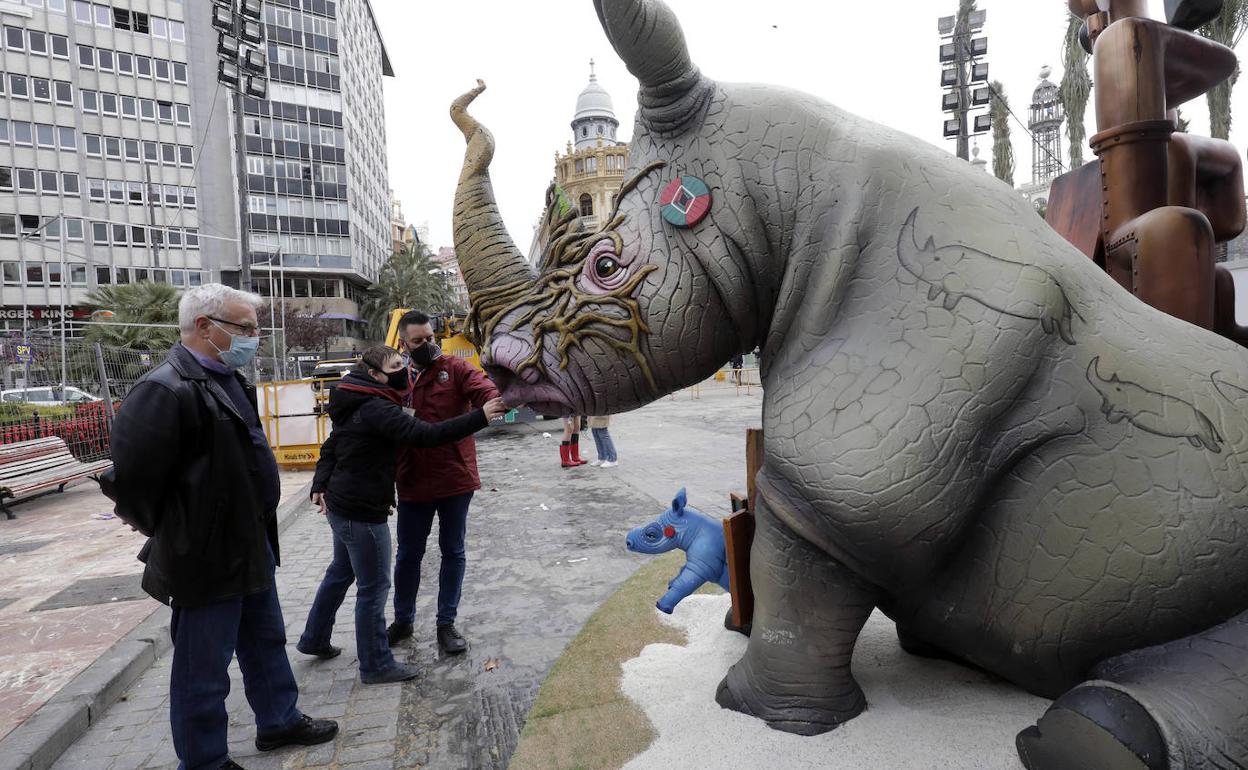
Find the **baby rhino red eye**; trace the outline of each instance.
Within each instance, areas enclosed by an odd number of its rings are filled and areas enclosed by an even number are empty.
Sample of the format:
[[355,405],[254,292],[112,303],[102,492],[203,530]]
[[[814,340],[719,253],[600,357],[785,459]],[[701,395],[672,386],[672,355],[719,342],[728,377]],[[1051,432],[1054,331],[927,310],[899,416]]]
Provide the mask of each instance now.
[[676,533],[675,529],[671,525],[664,527],[664,533],[665,537],[670,538],[674,537]]
[[595,271],[598,278],[604,280],[609,279],[616,275],[622,268],[613,256],[603,255],[596,259],[595,264]]

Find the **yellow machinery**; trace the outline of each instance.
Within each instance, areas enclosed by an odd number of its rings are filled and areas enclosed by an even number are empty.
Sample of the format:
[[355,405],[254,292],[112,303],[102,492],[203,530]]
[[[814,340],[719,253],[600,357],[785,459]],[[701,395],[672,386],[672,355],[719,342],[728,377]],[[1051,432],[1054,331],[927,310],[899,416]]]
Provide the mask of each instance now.
[[[444,354],[457,356],[467,361],[478,369],[482,369],[478,352],[462,331],[467,316],[454,314],[431,317],[431,321],[435,335],[435,340]],[[409,309],[392,309],[386,341],[386,345],[402,350],[399,340],[398,324],[401,318]]]

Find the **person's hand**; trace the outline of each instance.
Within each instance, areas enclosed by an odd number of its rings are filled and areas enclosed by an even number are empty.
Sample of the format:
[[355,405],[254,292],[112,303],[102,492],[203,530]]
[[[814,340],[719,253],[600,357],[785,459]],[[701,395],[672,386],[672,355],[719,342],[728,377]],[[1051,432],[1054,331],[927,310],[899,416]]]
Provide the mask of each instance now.
[[483,408],[488,420],[493,420],[503,416],[509,411],[509,407],[505,404],[503,399],[499,397],[490,400],[486,402]]
[[313,503],[318,506],[319,512],[323,515],[327,515],[327,506],[324,494],[320,492],[313,492],[311,498]]

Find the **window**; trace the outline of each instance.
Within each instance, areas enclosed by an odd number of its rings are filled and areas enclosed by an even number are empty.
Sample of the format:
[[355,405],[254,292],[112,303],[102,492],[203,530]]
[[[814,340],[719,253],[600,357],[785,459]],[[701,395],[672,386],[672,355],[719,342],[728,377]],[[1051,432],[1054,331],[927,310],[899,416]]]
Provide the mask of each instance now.
[[80,66],[94,68],[95,66],[95,59],[94,50],[91,46],[78,45],[78,57]]
[[112,239],[113,245],[123,245],[128,243],[127,236],[127,226],[122,224],[111,224]]
[[99,245],[107,245],[109,242],[109,231],[107,223],[101,222],[92,222],[92,243]]
[[115,28],[129,31],[131,29],[130,14],[129,10],[118,8],[112,8],[113,20],[113,25]]
[[164,38],[168,37],[168,26],[165,19],[158,17],[152,17],[150,20],[150,33],[153,37]]
[[47,38],[44,32],[33,30],[28,30],[28,39],[29,51],[33,54],[47,55],[48,51],[47,44]]
[[38,215],[19,215],[18,217],[21,235],[26,236],[34,236],[39,234],[41,222]]
[[580,216],[593,216],[593,206],[592,197],[587,194],[583,194],[579,200]]
[[[0,267],[3,277],[3,282],[7,285],[20,283],[20,264],[16,262],[4,262]],[[7,220],[10,226],[13,220],[12,215],[0,215],[0,221],[7,217]],[[4,231],[3,226],[0,226],[0,236],[10,235]]]
[[185,207],[197,207],[196,189],[193,187],[182,187],[182,202]]
[[162,163],[166,165],[176,165],[177,159],[177,150],[175,145],[165,143],[161,143]]
[[176,42],[185,42],[185,28],[183,22],[171,20],[168,23],[170,39]]
[[176,107],[176,121],[179,125],[190,126],[190,113],[188,105],[178,104]]
[[162,59],[154,59],[155,71],[155,75],[157,79],[168,81],[170,78],[170,72],[169,61]]
[[40,178],[41,192],[46,193],[55,194],[59,192],[59,176],[57,172],[53,171],[40,171]]
[[[0,118],[0,143],[7,143],[9,139],[9,121]],[[0,78],[0,83],[3,83],[3,78]],[[3,88],[0,88],[0,92],[2,92]]]
[[135,97],[122,95],[120,99],[121,116],[129,118],[137,118],[137,101]]
[[126,160],[137,161],[140,159],[139,152],[140,145],[138,140],[126,139],[124,142],[124,152]]
[[35,129],[36,139],[38,147],[54,148],[56,147],[54,126],[47,124],[36,124]]
[[18,74],[12,73],[9,76],[9,91],[12,96],[24,98],[28,97],[28,88],[26,76]]
[[188,146],[179,146],[179,154],[180,164],[183,166],[189,167],[193,166],[193,162],[192,147]]
[[57,58],[68,59],[69,55],[69,48],[68,37],[61,35],[51,34],[52,50],[53,56]]
[[111,269],[106,266],[96,266],[96,281],[97,285],[110,285],[112,282],[112,278]]
[[85,265],[69,265],[70,277],[70,284],[76,286],[87,286],[87,269]]
[[0,191],[13,191],[13,168],[5,166],[0,168]]
[[149,18],[148,14],[136,11],[132,11],[132,23],[133,31],[139,34],[149,34]]
[[179,62],[172,62],[173,79],[175,83],[185,84],[188,82],[187,77],[187,65]]
[[26,273],[26,283],[29,285],[42,285],[44,281],[43,274],[43,267],[42,263],[37,263],[27,262]]
[[18,187],[19,191],[32,193],[36,191],[35,182],[36,184],[35,173],[34,169],[17,169],[18,179]]
[[97,49],[97,55],[98,69],[101,71],[107,71],[112,72],[114,69],[114,59],[113,52],[108,49]]
[[105,115],[117,116],[117,95],[109,93],[100,93],[100,99],[101,113]]
[[283,137],[288,141],[298,141],[299,137],[299,127],[297,124],[289,123],[283,123]]
[[5,40],[7,48],[11,50],[25,50],[23,30],[21,28],[4,25]]
[[175,185],[163,185],[163,200],[166,205],[177,206],[179,201],[179,187]]
[[83,221],[78,218],[65,218],[66,230],[66,235],[67,239],[77,241],[83,240]]
[[71,106],[73,105],[72,90],[72,86],[68,81],[54,81],[56,103]]
[[90,200],[95,201],[105,201],[105,181],[102,179],[92,178],[88,178],[88,192]]
[[140,114],[142,119],[149,120],[155,120],[155,105],[152,99],[139,99]]
[[264,160],[262,157],[252,156],[248,156],[246,160],[247,166],[247,173],[253,175],[264,175]]
[[123,203],[125,199],[125,186],[123,182],[114,180],[107,181],[109,202]]
[[197,229],[193,228],[188,228],[185,232],[185,241],[187,246],[191,248],[199,248],[199,242]]
[[[61,267],[59,263],[50,262],[46,264],[48,279],[49,283],[54,286],[58,286],[61,285],[62,279]],[[59,239],[59,231],[57,236]]]
[[146,243],[146,228],[139,226],[133,226],[131,229],[131,243],[135,245],[142,245]]
[[193,287],[202,285],[202,273],[196,271],[192,271],[188,273],[189,281],[189,285]]
[[176,287],[184,287],[186,282],[185,271],[175,271],[170,271],[171,284]]
[[60,150],[77,150],[76,135],[74,127],[58,127],[58,137]]
[[132,54],[117,51],[116,56],[117,74],[132,75],[134,71],[133,58]]
[[[11,214],[0,214],[0,237],[16,237],[16,216]],[[6,281],[7,279],[7,271],[6,273]]]
[[329,183],[336,183],[338,180],[338,169],[336,166],[326,165],[322,167],[322,181]]
[[144,160],[151,162],[158,162],[159,158],[157,142],[145,141],[142,144],[143,156]]
[[113,137],[104,137],[105,154],[106,158],[120,160],[121,158],[121,152],[120,139]]
[[331,146],[335,146],[335,133],[334,129],[321,127],[320,130],[320,139],[322,145]]
[[77,173],[61,173],[61,183],[62,191],[68,195],[77,195],[80,193],[79,182],[79,177]]
[[48,79],[36,77],[31,77],[31,83],[33,98],[38,101],[48,102],[51,101],[51,83]]
[[181,230],[174,228],[166,231],[165,230],[167,243],[171,246],[182,246],[182,237]]
[[135,57],[136,71],[139,77],[150,78],[152,73],[151,59],[149,57],[136,55]]
[[104,27],[113,27],[113,20],[110,7],[103,5],[94,5],[93,7],[95,24]]
[[88,134],[85,138],[86,151],[88,156],[97,157],[102,156],[101,136]]
[[92,13],[91,4],[82,0],[75,0],[74,5],[74,14],[76,22],[87,24],[91,23],[92,19]]
[[129,182],[127,186],[128,188],[128,201],[132,204],[142,204],[144,201],[144,184],[137,182]]
[[116,284],[130,284],[130,272],[128,268],[116,268]]
[[161,122],[173,123],[173,106],[171,103],[162,101],[157,103],[158,111],[158,117]]

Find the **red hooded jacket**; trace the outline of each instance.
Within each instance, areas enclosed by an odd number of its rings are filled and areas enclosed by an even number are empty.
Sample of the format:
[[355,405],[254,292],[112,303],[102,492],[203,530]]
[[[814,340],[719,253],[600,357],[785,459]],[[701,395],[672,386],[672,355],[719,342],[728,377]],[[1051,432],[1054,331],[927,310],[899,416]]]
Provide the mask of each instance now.
[[[464,360],[452,355],[442,355],[420,373],[409,369],[411,388],[403,397],[405,407],[411,407],[417,417],[427,422],[436,422],[459,416],[499,395],[498,391],[482,372]],[[401,450],[396,481],[399,501],[422,502],[463,494],[480,488],[476,457],[475,441],[471,436],[458,442],[428,449],[408,448]]]

